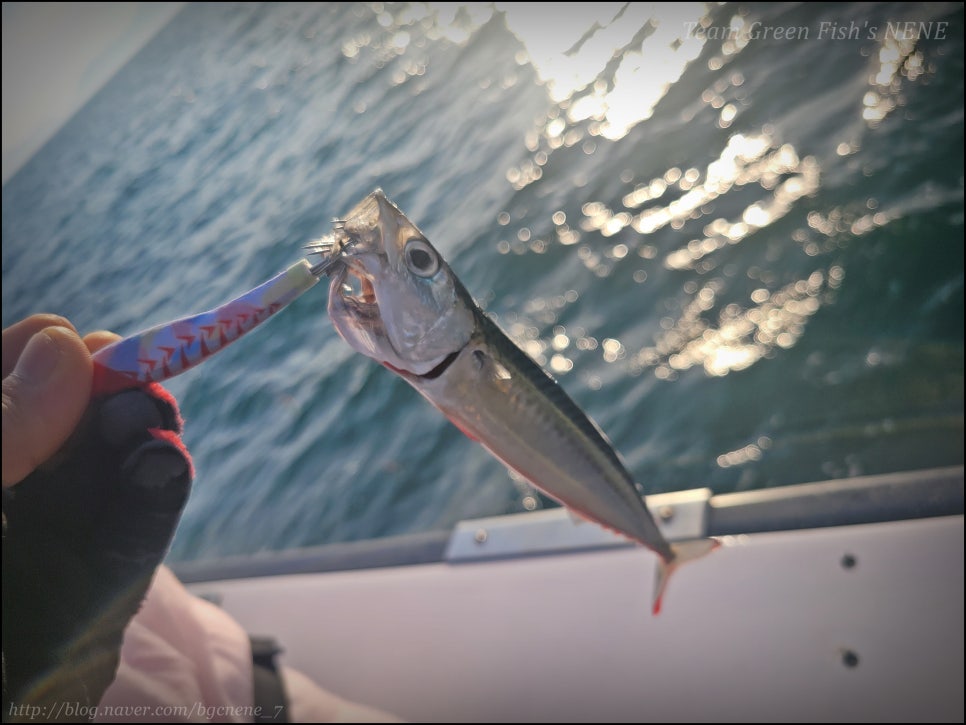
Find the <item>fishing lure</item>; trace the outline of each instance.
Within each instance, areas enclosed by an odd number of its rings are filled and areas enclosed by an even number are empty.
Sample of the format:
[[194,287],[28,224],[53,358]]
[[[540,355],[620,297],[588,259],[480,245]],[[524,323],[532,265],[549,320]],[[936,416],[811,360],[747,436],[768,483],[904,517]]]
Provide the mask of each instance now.
[[[265,321],[317,284],[321,277],[336,260],[333,256],[313,266],[304,258],[269,280],[234,299],[211,310],[158,325],[112,343],[93,353],[94,377],[93,394],[98,395],[169,379],[201,363]],[[324,238],[306,246],[316,253],[332,252],[333,243]]]

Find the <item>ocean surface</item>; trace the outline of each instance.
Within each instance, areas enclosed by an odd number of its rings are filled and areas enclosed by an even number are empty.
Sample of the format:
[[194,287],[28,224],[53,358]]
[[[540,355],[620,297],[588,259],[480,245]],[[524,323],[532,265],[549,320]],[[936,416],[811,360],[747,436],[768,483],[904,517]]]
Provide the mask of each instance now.
[[[124,334],[217,305],[288,267],[366,193],[380,186],[438,247],[467,287],[520,345],[548,368],[605,431],[649,493],[705,486],[724,492],[963,463],[964,258],[963,13],[962,4],[574,4],[441,5],[377,4],[188,5],[2,189],[3,325],[39,311],[63,313],[83,331],[106,328]],[[350,350],[328,322],[323,284],[224,353],[167,384],[181,402],[198,476],[170,558],[201,559],[446,528],[463,519],[553,506],[455,429],[399,378]]]

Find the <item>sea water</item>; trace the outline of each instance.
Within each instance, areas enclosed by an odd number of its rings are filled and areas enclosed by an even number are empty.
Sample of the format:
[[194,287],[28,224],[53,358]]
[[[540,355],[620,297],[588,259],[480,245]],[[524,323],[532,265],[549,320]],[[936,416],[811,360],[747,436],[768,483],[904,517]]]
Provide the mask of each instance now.
[[[378,186],[429,236],[480,303],[599,423],[649,493],[707,486],[720,493],[963,462],[963,12],[961,4],[707,5],[608,3],[554,5],[334,4],[188,5],[2,188],[3,325],[39,311],[63,313],[83,331],[106,328],[124,334],[218,305],[289,266],[363,196]],[[327,320],[324,283],[226,352],[167,384],[181,402],[198,477],[172,550],[172,559],[196,559],[448,528],[460,519],[553,506],[455,429],[400,379],[347,348]]]

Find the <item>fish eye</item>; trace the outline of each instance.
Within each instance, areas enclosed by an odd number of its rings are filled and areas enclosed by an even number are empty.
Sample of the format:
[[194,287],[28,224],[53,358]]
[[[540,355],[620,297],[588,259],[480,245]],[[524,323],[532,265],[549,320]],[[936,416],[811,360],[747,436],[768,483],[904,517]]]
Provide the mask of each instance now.
[[427,242],[419,239],[411,239],[406,244],[404,252],[405,261],[410,271],[418,276],[425,277],[432,277],[438,270],[440,265],[437,253]]

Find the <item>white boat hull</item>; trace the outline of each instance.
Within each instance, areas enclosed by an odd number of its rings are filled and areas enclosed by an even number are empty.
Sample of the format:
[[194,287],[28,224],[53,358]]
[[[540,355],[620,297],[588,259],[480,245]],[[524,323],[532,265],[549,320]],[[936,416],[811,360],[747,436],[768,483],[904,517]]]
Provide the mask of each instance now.
[[620,545],[566,553],[438,562],[414,565],[201,582],[191,585],[197,593],[215,598],[252,633],[274,635],[285,649],[284,662],[305,672],[326,688],[347,698],[380,707],[412,721],[591,722],[656,721],[963,721],[964,666],[964,522],[963,515],[730,536],[721,550],[680,570],[672,581],[660,617],[649,613],[656,559],[648,550]]

